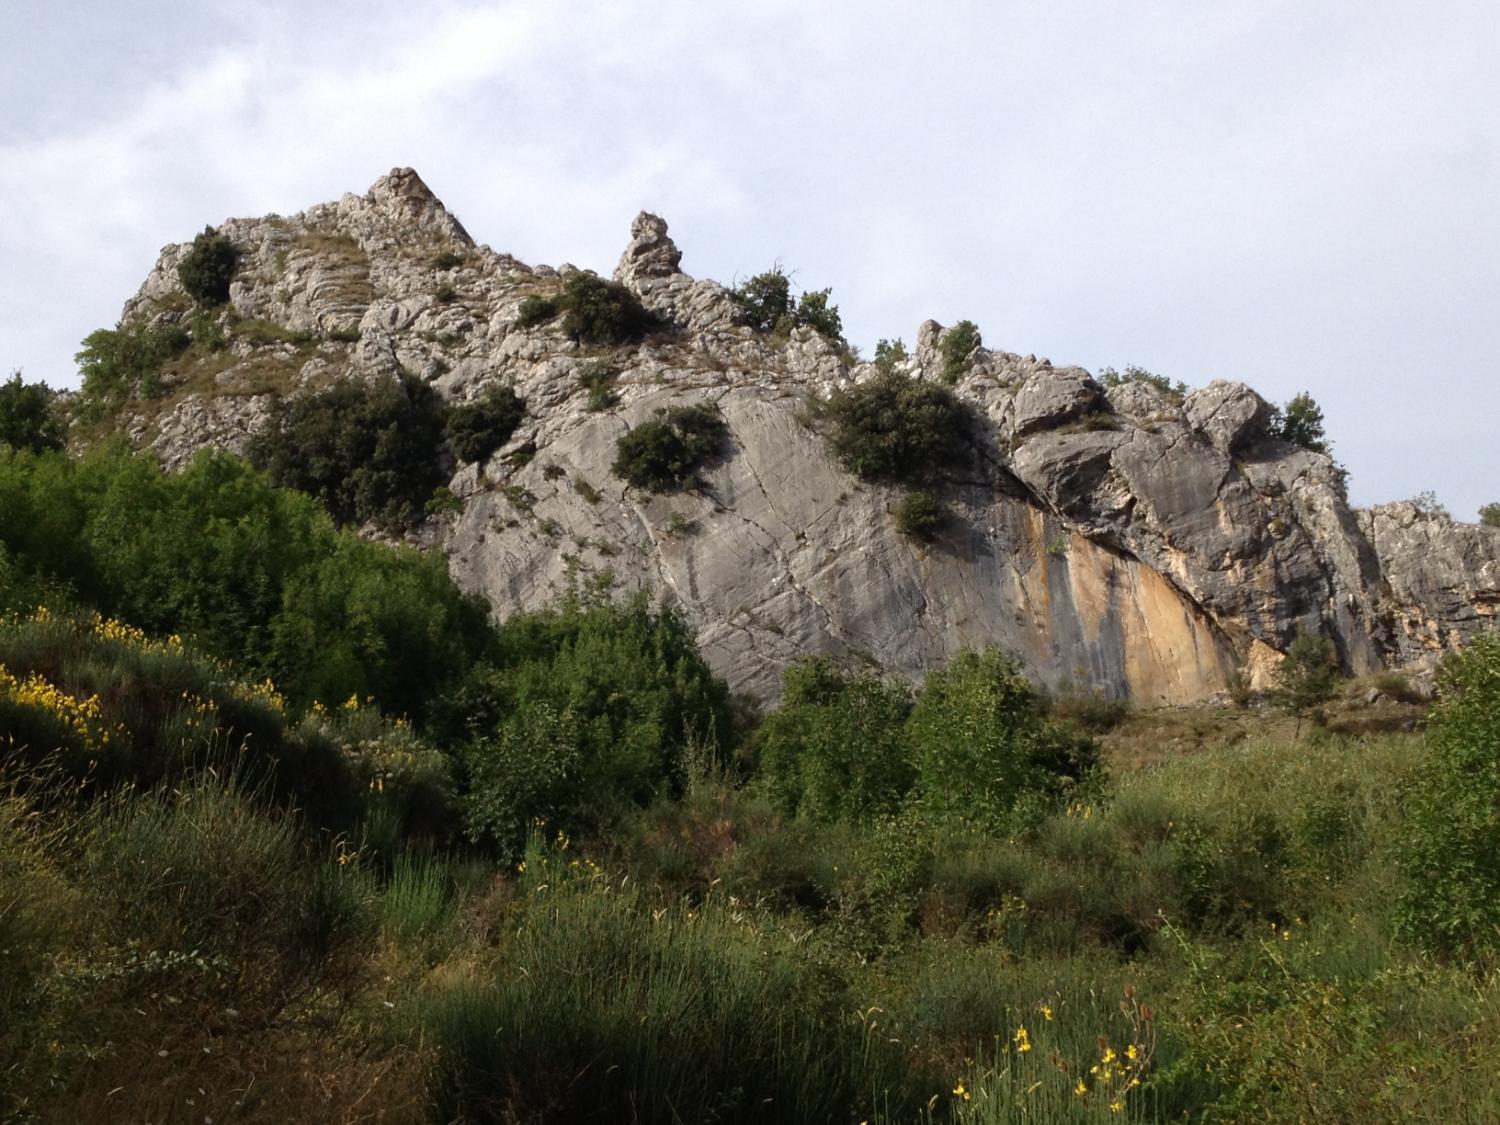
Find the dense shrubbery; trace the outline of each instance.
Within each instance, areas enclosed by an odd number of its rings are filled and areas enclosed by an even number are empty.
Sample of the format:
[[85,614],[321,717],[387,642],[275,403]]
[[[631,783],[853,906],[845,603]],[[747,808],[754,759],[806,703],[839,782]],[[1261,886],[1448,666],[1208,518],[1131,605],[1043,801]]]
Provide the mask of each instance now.
[[624,285],[603,279],[589,272],[579,271],[568,276],[557,296],[529,296],[520,305],[516,325],[523,328],[533,327],[562,316],[562,330],[566,336],[582,345],[617,346],[635,342],[664,327],[662,319],[643,306],[637,296]]
[[659,410],[655,418],[633,427],[616,440],[617,452],[612,471],[631,486],[653,492],[668,492],[692,486],[704,464],[720,453],[730,432],[715,403],[702,402]]
[[739,307],[741,319],[746,325],[759,331],[786,335],[796,327],[809,327],[832,341],[841,342],[843,338],[841,319],[837,306],[830,302],[831,289],[804,292],[795,303],[792,298],[789,277],[778,264],[770,270],[755,276],[731,291],[730,296]]
[[224,454],[202,453],[182,472],[164,475],[151,458],[108,448],[77,462],[58,455],[0,454],[0,508],[12,515],[0,524],[0,560],[8,556],[11,605],[44,598],[69,599],[160,634],[182,633],[207,652],[232,661],[254,678],[272,677],[285,695],[299,703],[373,695],[391,712],[420,715],[440,689],[466,669],[485,644],[482,607],[453,587],[442,558],[384,547],[335,530],[315,501],[296,492],[272,487],[263,475]]
[[434,390],[419,380],[407,377],[368,384],[349,378],[322,391],[282,401],[274,418],[254,439],[249,450],[251,461],[268,472],[276,484],[300,490],[318,498],[339,523],[374,522],[386,528],[402,528],[421,521],[426,501],[445,478],[437,457],[444,433],[444,409]]
[[710,767],[731,743],[728,693],[703,662],[682,619],[668,610],[653,612],[639,597],[623,606],[566,604],[553,611],[514,617],[498,628],[495,663],[477,668],[448,705],[448,738],[466,738],[470,786],[467,821],[471,834],[515,849],[533,818],[543,817],[573,829],[598,825],[613,808],[680,791],[692,770]]
[[187,293],[205,305],[221,305],[228,300],[231,280],[238,264],[238,253],[231,240],[208,226],[194,241],[178,268],[179,279]]
[[966,408],[947,388],[928,382],[922,382],[893,371],[853,387],[836,389],[819,409],[828,425],[828,441],[833,454],[848,470],[865,479],[898,483],[935,478],[945,469],[961,463],[966,457],[970,420]]
[[86,404],[97,411],[129,397],[150,397],[160,391],[159,370],[165,362],[185,350],[192,343],[188,331],[178,324],[133,322],[112,330],[99,329],[84,339],[81,352],[74,355],[82,376],[82,395]]
[[462,462],[482,462],[508,440],[525,415],[525,404],[509,385],[501,385],[493,388],[476,401],[451,408],[447,413],[446,432],[452,451]]
[[948,385],[956,384],[966,372],[974,354],[983,343],[978,327],[971,321],[962,319],[942,336],[939,348],[942,359],[941,379]]
[[1181,402],[1190,389],[1181,380],[1175,381],[1138,366],[1127,364],[1123,374],[1112,367],[1104,367],[1099,373],[1098,380],[1104,387],[1115,387],[1130,382],[1141,382],[1152,387],[1174,402]]
[[1410,880],[1400,906],[1403,931],[1424,944],[1449,953],[1492,958],[1500,949],[1500,824],[1495,813],[1500,794],[1500,635],[1492,633],[1478,637],[1465,652],[1447,659],[1442,667],[1441,700],[1433,725],[1430,754],[1407,796],[1412,810],[1401,857]]
[[7,445],[14,449],[38,452],[50,449],[61,449],[63,445],[63,429],[54,410],[55,393],[42,383],[27,384],[19,371],[15,371],[0,387],[0,445]]
[[1500,502],[1482,505],[1478,512],[1478,521],[1482,526],[1493,527],[1500,527]]

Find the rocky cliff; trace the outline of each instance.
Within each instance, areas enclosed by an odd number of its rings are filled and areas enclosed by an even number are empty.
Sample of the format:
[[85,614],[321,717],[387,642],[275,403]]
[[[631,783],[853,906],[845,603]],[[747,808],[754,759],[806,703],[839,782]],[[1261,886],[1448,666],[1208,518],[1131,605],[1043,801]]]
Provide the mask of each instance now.
[[[487,596],[498,615],[542,605],[570,584],[648,590],[682,606],[715,668],[737,689],[772,699],[787,662],[820,651],[911,677],[964,647],[996,643],[1022,656],[1039,680],[1175,703],[1211,696],[1241,666],[1262,677],[1300,629],[1327,633],[1350,672],[1423,662],[1493,621],[1500,598],[1500,531],[1455,523],[1404,504],[1351,511],[1330,458],[1268,437],[1269,406],[1249,387],[1219,381],[1180,397],[1138,380],[1105,387],[1081,369],[981,347],[954,388],[982,418],[967,472],[951,474],[943,487],[955,516],[931,544],[912,544],[893,527],[896,490],[860,482],[831,459],[808,414],[811,399],[872,377],[875,369],[807,327],[778,338],[745,327],[725,287],[687,276],[661,218],[639,215],[614,275],[670,326],[636,345],[604,351],[575,344],[552,325],[518,326],[522,301],[554,292],[573,267],[530,266],[477,244],[410,169],[396,169],[368,191],[291,216],[227,221],[220,229],[241,252],[229,307],[219,316],[229,347],[164,373],[161,397],[127,404],[119,425],[173,466],[207,443],[241,451],[277,400],[349,375],[371,379],[413,372],[453,402],[470,401],[498,381],[512,385],[528,406],[523,426],[486,463],[457,467],[450,486],[462,509],[429,519],[416,538],[447,551],[456,581]],[[616,438],[663,406],[707,399],[719,404],[733,443],[695,491],[655,497],[628,488],[611,473]],[[123,314],[126,321],[187,318],[189,304],[177,278],[188,244],[169,246]],[[904,368],[917,379],[937,379],[944,328],[927,321]],[[588,410],[584,375],[603,361],[614,374],[614,405]]]

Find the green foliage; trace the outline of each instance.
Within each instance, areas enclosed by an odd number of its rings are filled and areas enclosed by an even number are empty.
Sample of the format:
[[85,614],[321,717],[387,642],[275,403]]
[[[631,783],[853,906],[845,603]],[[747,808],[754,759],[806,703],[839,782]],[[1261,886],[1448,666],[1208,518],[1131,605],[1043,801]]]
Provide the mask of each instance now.
[[909,490],[904,492],[895,510],[895,526],[902,536],[912,541],[931,542],[949,519],[949,513],[940,500],[927,490]]
[[235,662],[253,678],[272,677],[286,695],[300,703],[375,696],[383,708],[417,717],[425,712],[433,696],[465,670],[485,645],[484,607],[455,588],[441,557],[385,547],[336,530],[315,501],[299,493],[273,487],[265,476],[230,456],[204,451],[181,472],[165,475],[151,458],[107,447],[78,462],[55,455],[0,454],[0,507],[16,516],[0,523],[0,542],[14,578],[35,590],[66,587],[78,601],[158,634],[179,633],[192,638],[204,651]]
[[978,328],[971,320],[961,320],[942,335],[939,349],[942,359],[941,380],[950,386],[957,383],[967,371],[975,351],[982,346],[982,339]]
[[605,364],[595,363],[583,368],[579,374],[579,385],[586,393],[585,409],[590,412],[600,412],[614,406],[618,400],[618,395],[614,388],[616,373]]
[[446,249],[434,255],[430,261],[430,267],[436,271],[444,271],[460,267],[466,263],[467,259],[466,254],[450,249]]
[[1282,407],[1274,409],[1267,429],[1271,436],[1317,453],[1331,454],[1331,448],[1326,438],[1323,412],[1308,392],[1300,392]]
[[893,341],[881,338],[877,343],[874,355],[873,363],[882,374],[890,374],[898,367],[906,362],[909,358],[907,350],[902,340],[899,338]]
[[491,983],[445,990],[426,1005],[424,1023],[438,1054],[428,1095],[437,1121],[511,1121],[762,1122],[821,1122],[872,1119],[878,1107],[900,1120],[916,1120],[925,1097],[895,1043],[871,1034],[852,1014],[858,1003],[843,979],[785,939],[744,932],[717,901],[695,910],[681,904],[653,911],[651,900],[624,890],[607,890],[598,876],[570,875],[562,859],[531,849],[522,886],[528,894]]
[[1105,367],[1099,373],[1098,380],[1104,387],[1116,387],[1129,382],[1138,381],[1153,387],[1174,402],[1181,402],[1189,390],[1188,386],[1180,380],[1174,381],[1138,366],[1127,364],[1123,374],[1112,367]]
[[656,418],[631,428],[617,440],[612,472],[632,486],[651,492],[670,492],[693,486],[703,465],[721,452],[730,432],[715,403],[701,402],[658,410]]
[[728,747],[731,730],[727,690],[705,665],[683,620],[671,610],[651,611],[642,596],[620,605],[567,603],[556,610],[513,616],[500,626],[495,664],[478,669],[446,705],[448,739],[471,738],[465,758],[471,779],[466,814],[470,835],[515,848],[533,818],[544,817],[574,830],[600,822],[614,806],[646,803],[659,794],[679,792],[687,779],[689,757],[704,747],[712,755]]
[[1500,502],[1482,505],[1478,512],[1478,518],[1480,525],[1488,527],[1500,527]]
[[56,393],[42,383],[25,383],[19,371],[15,371],[0,387],[0,445],[7,445],[14,449],[36,451],[63,448],[63,431],[54,408]]
[[562,328],[565,335],[581,345],[616,346],[636,342],[663,327],[661,319],[642,305],[638,297],[624,285],[603,279],[592,273],[580,271],[567,277],[556,305],[563,315]]
[[822,290],[804,292],[799,299],[796,317],[798,325],[809,327],[830,340],[839,341],[843,339],[841,318],[837,306],[830,304],[831,289],[826,288]]
[[1451,515],[1433,490],[1425,490],[1415,495],[1410,501],[1417,511],[1424,516],[1450,520]]
[[827,439],[834,456],[851,472],[864,479],[899,483],[933,478],[965,460],[970,421],[966,408],[947,388],[892,372],[853,387],[835,389],[820,409],[829,426]]
[[438,284],[433,291],[433,299],[440,304],[450,304],[458,297],[458,290],[452,283],[444,281]]
[[1500,948],[1500,816],[1496,812],[1500,794],[1500,636],[1492,632],[1477,636],[1467,649],[1445,661],[1441,671],[1440,702],[1431,719],[1430,752],[1406,796],[1412,813],[1402,843],[1401,864],[1409,880],[1401,897],[1399,918],[1404,935],[1445,953],[1491,958]]
[[515,322],[516,326],[523,329],[531,328],[554,319],[561,313],[560,300],[555,296],[530,295],[521,301]]
[[82,394],[86,404],[97,412],[130,397],[150,397],[160,390],[158,378],[161,365],[187,348],[191,342],[188,331],[178,324],[162,321],[152,324],[134,322],[113,330],[99,329],[85,338],[81,351],[74,355],[82,376]]
[[1027,794],[1054,799],[1067,793],[1096,766],[1097,750],[1093,743],[1045,717],[1041,697],[1023,676],[1018,661],[994,648],[981,652],[964,651],[949,664],[928,674],[909,722],[919,770],[918,786],[925,807],[987,822],[999,821]]
[[[318,498],[340,524],[372,522],[394,530],[420,523],[426,501],[444,478],[437,456],[443,437],[444,409],[434,390],[419,380],[405,377],[370,384],[349,378],[321,391],[281,402],[274,417],[253,439],[248,451],[251,462],[267,471],[275,484],[295,488]],[[461,430],[465,438],[476,435],[473,426]]]
[[792,300],[790,278],[778,263],[770,270],[753,277],[730,292],[730,296],[739,307],[742,322],[755,330],[783,335],[798,327],[809,327],[830,340],[839,342],[843,340],[841,318],[837,306],[830,303],[831,289],[804,292],[796,302]]
[[1335,651],[1331,642],[1320,634],[1298,633],[1276,672],[1271,697],[1275,706],[1298,719],[1299,725],[1303,718],[1311,716],[1317,725],[1323,725],[1321,708],[1334,697],[1339,679],[1339,668]]
[[783,677],[784,693],[781,705],[764,719],[751,744],[757,759],[759,783],[782,811],[816,820],[857,819],[896,808],[916,778],[904,724],[912,706],[909,688],[865,674],[843,672],[826,657],[817,657],[789,666]]
[[755,276],[731,291],[730,295],[739,307],[744,323],[757,331],[768,332],[789,328],[794,309],[790,288],[790,279],[778,263],[770,270]]
[[508,441],[525,414],[525,404],[509,385],[496,385],[474,402],[451,408],[447,413],[446,436],[455,455],[463,462],[482,462]]
[[178,270],[179,279],[185,290],[200,303],[207,305],[218,305],[228,301],[230,284],[238,263],[238,252],[230,240],[209,226],[194,239],[192,246],[179,265]]

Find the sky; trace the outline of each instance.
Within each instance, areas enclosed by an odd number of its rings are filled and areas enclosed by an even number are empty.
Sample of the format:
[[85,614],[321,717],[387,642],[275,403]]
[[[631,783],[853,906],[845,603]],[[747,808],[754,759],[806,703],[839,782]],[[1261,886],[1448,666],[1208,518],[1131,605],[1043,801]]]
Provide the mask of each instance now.
[[734,283],[781,262],[802,288],[831,287],[849,338],[869,356],[879,338],[913,339],[923,319],[976,321],[988,346],[1090,368],[1138,366],[1197,387],[1217,378],[1245,381],[1274,403],[1310,391],[1361,506],[1433,492],[1461,520],[1500,496],[1500,16],[1495,0],[1215,0],[938,0],[924,5],[868,0],[761,0],[750,6],[664,0],[358,0],[199,0],[3,0],[6,34],[0,44],[0,371],[76,387],[75,351],[87,333],[113,324],[161,250],[229,217],[293,212],[367,187],[394,166],[413,166],[477,240],[528,262],[612,270],[639,209],[665,216],[689,274]]

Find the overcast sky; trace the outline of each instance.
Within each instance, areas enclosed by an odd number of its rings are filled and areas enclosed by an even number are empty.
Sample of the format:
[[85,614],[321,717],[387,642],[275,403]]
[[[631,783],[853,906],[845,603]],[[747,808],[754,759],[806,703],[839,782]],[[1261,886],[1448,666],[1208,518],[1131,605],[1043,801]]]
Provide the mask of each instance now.
[[1135,364],[1196,386],[1218,377],[1245,381],[1278,403],[1305,389],[1321,404],[1356,504],[1406,498],[1429,488],[1461,519],[1500,494],[1500,9],[1495,0],[1214,0],[895,3],[878,0],[505,2],[5,0],[0,65],[0,369],[76,387],[73,354],[88,331],[111,325],[164,246],[229,217],[293,211],[367,186],[393,166],[412,165],[479,241],[528,261],[611,270],[642,207],[667,217],[689,273],[732,282],[782,261],[806,288],[832,287],[849,337],[869,355],[878,337],[913,337],[923,318],[976,320],[988,345],[1094,369]]

